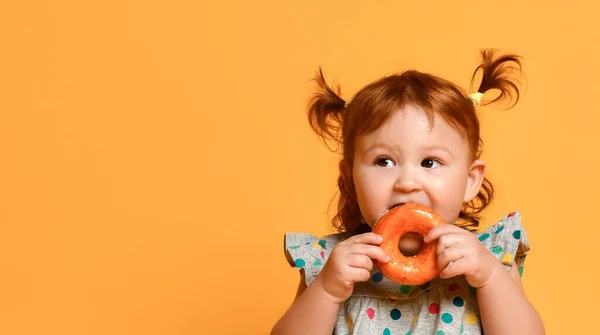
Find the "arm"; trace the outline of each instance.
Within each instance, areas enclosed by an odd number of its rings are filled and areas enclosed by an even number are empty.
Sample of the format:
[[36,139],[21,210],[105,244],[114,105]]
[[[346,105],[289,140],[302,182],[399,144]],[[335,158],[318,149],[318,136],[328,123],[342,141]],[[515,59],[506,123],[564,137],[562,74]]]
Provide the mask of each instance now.
[[513,264],[510,271],[506,271],[504,267],[501,263],[494,259],[494,270],[492,276],[485,285],[477,289],[477,295],[481,316],[482,324],[486,334],[494,335],[495,334],[522,334],[533,335],[546,333],[540,316],[526,298],[521,285],[521,279],[518,273],[516,265]]
[[517,266],[513,263],[511,270],[507,271],[501,262],[493,256],[473,234],[459,227],[447,224],[434,228],[424,239],[426,243],[438,239],[436,250],[441,279],[464,274],[470,285],[476,288],[482,325],[486,335],[502,335],[506,334],[515,335],[533,335],[544,334],[544,328],[540,316],[526,298],[522,288]]
[[390,261],[384,250],[376,246],[382,242],[381,237],[373,233],[366,233],[351,237],[337,244],[333,249],[323,268],[313,281],[306,287],[303,271],[295,300],[284,315],[273,328],[271,335],[294,334],[332,334],[341,304],[352,295],[355,282],[364,282],[369,280],[373,264],[372,259],[377,259],[382,262]]
[[322,334],[332,335],[340,304],[337,303],[320,287],[317,279],[307,287],[305,283],[304,273],[302,273],[295,300],[281,319],[277,322],[270,335],[287,334],[313,334],[317,335]]

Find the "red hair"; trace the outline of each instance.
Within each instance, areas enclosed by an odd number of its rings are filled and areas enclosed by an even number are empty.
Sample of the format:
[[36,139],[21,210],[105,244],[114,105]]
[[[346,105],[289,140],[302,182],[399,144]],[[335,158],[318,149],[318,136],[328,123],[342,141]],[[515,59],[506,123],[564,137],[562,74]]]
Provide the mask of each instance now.
[[[362,217],[357,201],[355,187],[352,177],[352,170],[355,141],[356,137],[370,133],[384,124],[396,110],[411,105],[420,107],[426,111],[432,125],[434,113],[438,115],[466,138],[469,143],[472,161],[480,158],[483,144],[480,134],[480,125],[473,102],[469,98],[466,92],[451,82],[433,75],[413,70],[384,77],[362,88],[348,104],[341,98],[339,86],[330,87],[325,81],[323,73],[320,68],[315,78],[318,89],[309,102],[308,115],[310,126],[326,144],[332,141],[338,144],[342,157],[339,163],[339,173],[338,182],[339,194],[336,214],[332,223],[341,232],[345,231],[355,234],[369,229]],[[515,105],[519,98],[519,91],[516,80],[511,76],[516,72],[521,73],[521,57],[512,54],[497,56],[494,50],[482,50],[482,62],[474,71],[471,82],[472,87],[478,72],[482,73],[481,83],[476,91],[484,94],[491,90],[498,90],[500,94],[492,101],[482,101],[481,105],[487,105],[502,100],[507,100],[511,103],[509,108]],[[476,198],[462,205],[457,225],[469,230],[477,229],[481,218],[480,214],[490,203],[493,197],[494,187],[486,177]]]

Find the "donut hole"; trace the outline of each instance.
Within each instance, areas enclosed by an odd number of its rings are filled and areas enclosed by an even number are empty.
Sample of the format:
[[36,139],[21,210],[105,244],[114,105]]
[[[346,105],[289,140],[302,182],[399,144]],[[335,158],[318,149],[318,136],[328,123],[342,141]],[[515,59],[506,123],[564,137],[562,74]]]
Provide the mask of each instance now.
[[402,255],[407,256],[405,257],[415,256],[421,251],[424,243],[421,235],[415,232],[408,232],[401,236],[399,240],[398,247]]

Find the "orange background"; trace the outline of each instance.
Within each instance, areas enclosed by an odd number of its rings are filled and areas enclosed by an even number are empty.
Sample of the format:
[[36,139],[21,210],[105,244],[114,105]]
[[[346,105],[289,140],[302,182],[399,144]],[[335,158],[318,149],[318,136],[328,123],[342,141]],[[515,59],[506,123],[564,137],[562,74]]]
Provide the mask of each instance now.
[[327,207],[335,191],[336,155],[326,150],[309,129],[305,117],[305,101],[312,87],[309,80],[321,64],[329,80],[339,81],[346,99],[371,80],[409,67],[439,74],[467,88],[481,48],[494,47],[523,55],[528,82],[520,103],[509,112],[482,108],[485,155],[498,195],[487,215],[489,224],[512,210],[520,210],[533,247],[524,272],[524,287],[545,321],[548,334],[582,334],[596,331],[598,293],[595,274],[599,226],[590,210],[596,210],[600,185],[598,143],[600,72],[598,5],[580,1],[552,2],[492,1],[299,1],[67,1],[5,1],[0,4],[0,334],[265,334],[288,306],[294,295],[299,273],[287,265],[282,250],[283,232],[300,231],[321,235],[329,232]]

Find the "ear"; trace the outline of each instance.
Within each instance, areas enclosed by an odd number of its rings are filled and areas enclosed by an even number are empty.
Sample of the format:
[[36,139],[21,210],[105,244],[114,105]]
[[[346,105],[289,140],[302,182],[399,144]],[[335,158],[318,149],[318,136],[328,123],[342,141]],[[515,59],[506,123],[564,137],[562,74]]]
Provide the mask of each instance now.
[[485,162],[482,160],[475,160],[471,165],[467,176],[467,180],[465,193],[464,202],[467,202],[471,200],[476,197],[479,192],[485,176],[486,168]]

